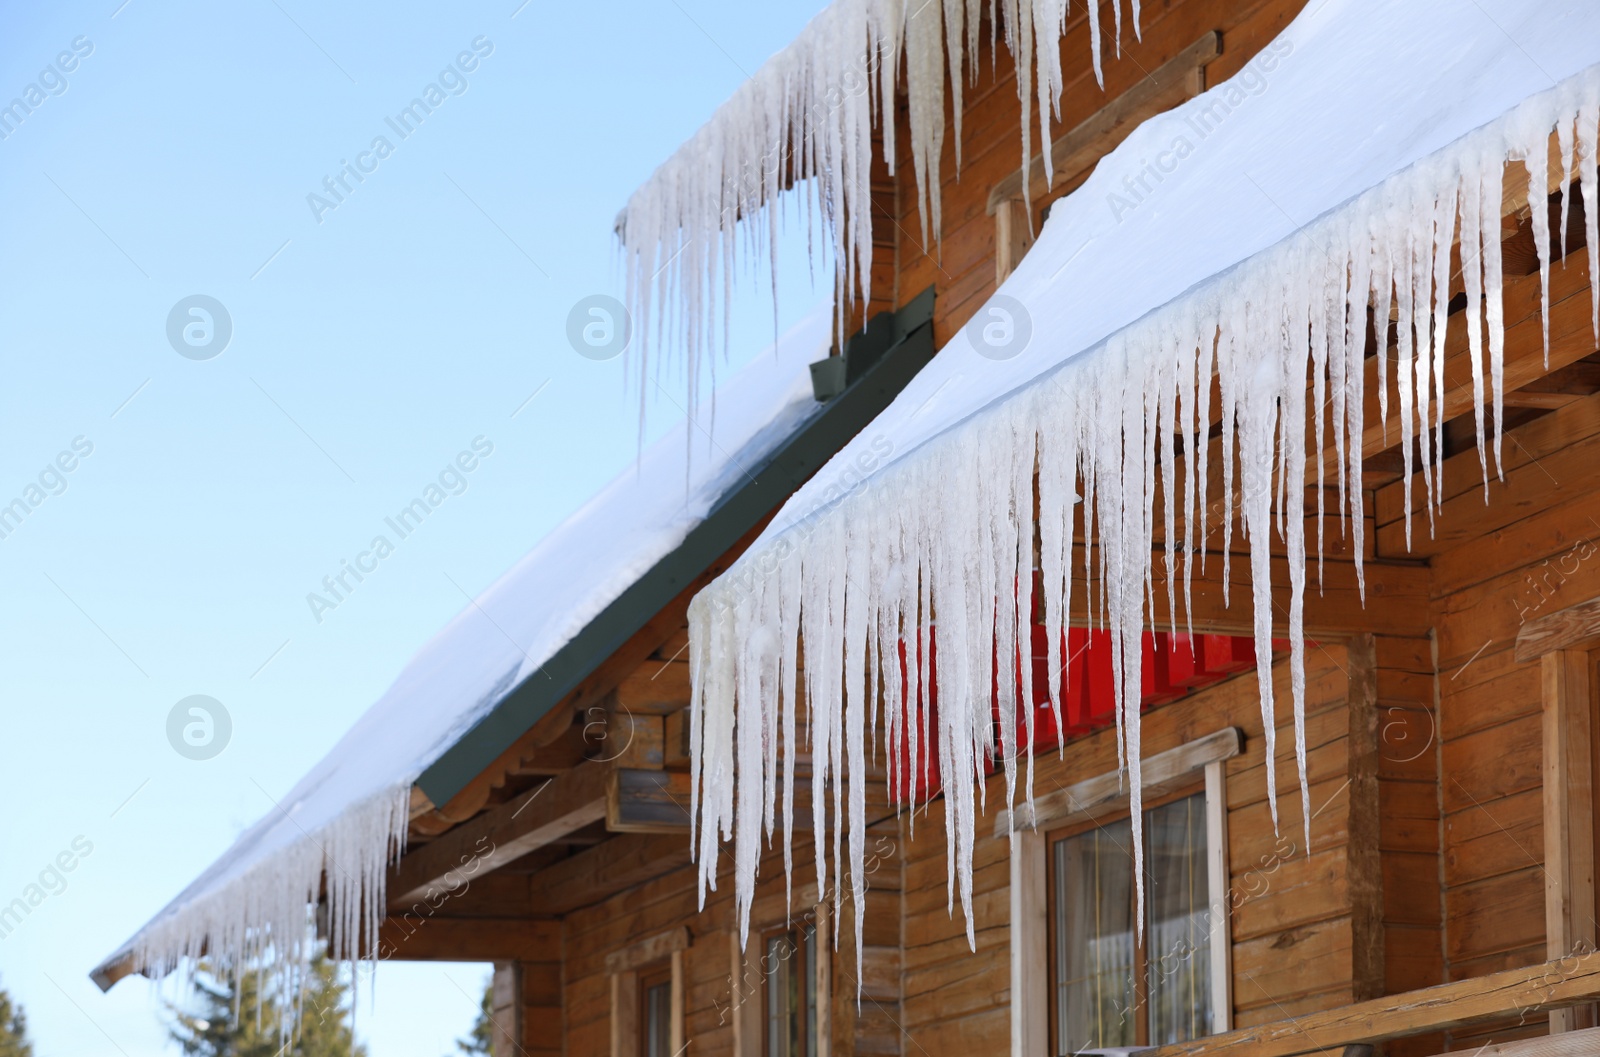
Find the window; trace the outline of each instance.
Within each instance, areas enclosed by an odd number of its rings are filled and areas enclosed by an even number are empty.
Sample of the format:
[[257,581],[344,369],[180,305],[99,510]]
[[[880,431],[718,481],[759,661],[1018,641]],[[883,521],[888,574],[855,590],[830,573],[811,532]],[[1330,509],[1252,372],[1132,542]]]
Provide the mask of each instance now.
[[1163,1045],[1198,1038],[1216,1030],[1212,1006],[1212,968],[1205,795],[1200,793],[1154,807],[1144,813],[1145,920],[1142,940],[1137,934],[1132,825],[1127,818],[1050,838],[1052,1025],[1058,1055],[1099,1047]]
[[639,1016],[640,1032],[639,1057],[673,1057],[671,1046],[672,978],[670,966],[663,965],[653,970],[640,971],[639,986],[641,1005]]
[[635,942],[632,946],[608,953],[605,960],[610,986],[610,1057],[676,1057],[684,1048],[683,1023],[685,956],[691,944],[688,927],[680,926]]
[[764,939],[762,966],[763,975],[764,1057],[815,1057],[817,1050],[817,936],[814,924],[768,935]]

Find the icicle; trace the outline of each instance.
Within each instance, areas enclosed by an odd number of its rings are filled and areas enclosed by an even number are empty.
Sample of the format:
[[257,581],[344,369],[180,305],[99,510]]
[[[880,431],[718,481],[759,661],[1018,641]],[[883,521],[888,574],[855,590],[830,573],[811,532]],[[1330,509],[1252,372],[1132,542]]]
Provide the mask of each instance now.
[[1596,278],[1600,273],[1600,195],[1596,194],[1600,181],[1600,123],[1600,95],[1592,91],[1585,96],[1578,110],[1577,125],[1577,147],[1580,157],[1580,187],[1583,196],[1586,244],[1590,276],[1593,332],[1600,343],[1600,282]]
[[1528,206],[1541,278],[1541,311],[1540,315],[1545,369],[1549,368],[1549,286],[1551,255],[1548,203],[1548,139],[1552,129],[1541,125],[1529,129],[1523,148],[1528,176]]
[[[628,354],[640,385],[642,426],[646,378],[663,374],[651,351],[665,345],[681,351],[690,404],[698,404],[703,373],[727,347],[733,286],[741,249],[754,257],[766,252],[772,288],[776,290],[778,199],[785,189],[804,185],[810,245],[826,244],[834,265],[835,305],[841,327],[856,299],[870,300],[872,238],[871,179],[874,121],[879,125],[882,160],[892,175],[895,162],[895,94],[903,71],[909,103],[909,131],[925,244],[941,239],[941,155],[944,136],[946,78],[953,105],[956,165],[961,166],[964,67],[975,76],[982,0],[844,0],[834,0],[792,43],[747,80],[704,126],[635,191],[616,221],[634,337]],[[1049,169],[1049,115],[1060,113],[1065,0],[1006,0],[989,15],[995,32],[1003,28],[1015,65],[1021,109],[1022,165],[1030,166],[1034,68],[1038,64],[1039,129]],[[1091,7],[1092,51],[1097,83],[1103,86],[1096,10]],[[1132,7],[1137,35],[1139,7]]]
[[[1186,613],[1193,562],[1208,546],[1208,423],[1219,405],[1224,592],[1236,543],[1248,562],[1269,811],[1277,824],[1278,676],[1286,677],[1305,836],[1309,836],[1304,612],[1309,554],[1301,508],[1306,481],[1335,479],[1359,589],[1364,598],[1362,469],[1368,431],[1366,342],[1374,336],[1378,412],[1387,424],[1390,386],[1407,467],[1419,446],[1430,519],[1439,500],[1451,253],[1459,229],[1471,387],[1493,410],[1477,416],[1480,468],[1487,482],[1490,420],[1499,473],[1505,345],[1499,213],[1504,165],[1568,122],[1577,132],[1560,140],[1583,190],[1594,270],[1600,74],[1587,74],[1567,93],[1541,97],[1325,215],[1295,235],[1145,315],[1092,349],[1048,349],[1058,366],[895,460],[875,478],[759,544],[690,606],[696,855],[703,892],[715,882],[719,840],[733,839],[740,920],[748,913],[766,803],[780,787],[791,814],[798,645],[804,643],[818,883],[862,893],[866,743],[883,728],[892,771],[914,791],[936,760],[944,799],[948,905],[961,904],[970,941],[974,937],[972,855],[988,792],[987,764],[998,757],[1007,809],[1031,796],[1031,774],[1019,760],[1022,738],[1032,739],[1031,676],[1010,671],[1031,649],[1035,532],[1052,707],[1059,716],[1070,660],[1063,639],[1080,619],[1110,634],[1118,761],[1129,785],[1142,902],[1140,673],[1144,631],[1162,608],[1154,577],[1164,575],[1167,616],[1175,625],[1177,557],[1183,551]],[[1045,0],[1031,0],[1031,31],[1015,3],[1002,8],[1016,35],[1051,32],[1055,9]],[[1273,531],[1284,540],[1289,605],[1283,614],[1273,608]],[[754,591],[741,571],[763,569],[778,546],[791,556]],[[1286,670],[1274,670],[1271,643],[1282,619],[1290,646]],[[1185,478],[1180,494],[1175,443],[1182,436]],[[775,756],[761,741],[775,729],[784,743]],[[1009,718],[995,736],[994,707]],[[1075,573],[1090,591],[1074,599]],[[1600,336],[1600,301],[1591,310]]]
[[1481,233],[1479,242],[1482,252],[1492,402],[1493,446],[1497,478],[1503,479],[1504,470],[1502,456],[1504,379],[1504,329],[1503,276],[1499,204],[1503,199],[1503,161],[1491,155],[1479,158],[1477,166],[1480,176],[1480,200],[1483,207],[1480,212]]

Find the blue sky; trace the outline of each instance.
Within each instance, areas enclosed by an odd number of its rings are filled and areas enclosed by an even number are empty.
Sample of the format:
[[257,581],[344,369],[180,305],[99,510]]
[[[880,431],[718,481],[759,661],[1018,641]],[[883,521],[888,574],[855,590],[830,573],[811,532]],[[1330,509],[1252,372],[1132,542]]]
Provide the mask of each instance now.
[[[169,1053],[156,988],[135,978],[102,996],[85,974],[270,807],[383,689],[423,641],[634,456],[638,404],[621,359],[599,362],[576,355],[565,338],[568,310],[587,295],[621,293],[611,222],[630,191],[822,5],[818,0],[759,6],[727,0],[323,7],[287,0],[221,5],[152,0],[0,8],[0,96],[37,104],[0,126],[0,231],[0,507],[21,496],[33,507],[0,541],[0,705],[6,750],[0,772],[0,905],[19,895],[65,852],[74,864],[53,893],[0,942],[0,983],[26,1006],[39,1057]],[[384,966],[359,1023],[375,1057],[439,1057],[470,1024],[484,967]],[[456,454],[481,435],[495,446],[452,499],[319,624],[305,599]],[[233,725],[226,749],[209,760],[186,759],[167,741],[168,713],[196,693],[221,701]],[[752,280],[735,313],[735,363],[771,340],[772,312]],[[819,299],[797,238],[779,291],[779,318],[785,327]],[[431,82],[449,91],[427,120],[402,139],[387,123]],[[308,199],[348,161],[370,169],[332,208]],[[232,332],[219,355],[217,320],[186,311],[195,294],[220,307]],[[647,433],[671,428],[673,407],[663,401]],[[360,155],[381,134],[392,142],[389,156]]]

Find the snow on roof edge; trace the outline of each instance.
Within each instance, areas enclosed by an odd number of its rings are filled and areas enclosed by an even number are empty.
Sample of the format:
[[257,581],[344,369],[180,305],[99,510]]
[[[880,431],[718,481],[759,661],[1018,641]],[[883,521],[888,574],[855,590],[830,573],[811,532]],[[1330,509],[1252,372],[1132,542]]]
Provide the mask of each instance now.
[[243,960],[269,954],[280,963],[296,963],[309,953],[300,924],[326,884],[333,950],[353,954],[356,937],[376,937],[378,920],[357,920],[359,907],[381,910],[386,865],[403,847],[409,814],[410,785],[426,766],[543,661],[554,654],[646,570],[674,550],[751,466],[777,447],[821,410],[811,393],[809,364],[827,353],[832,339],[833,307],[825,301],[720,386],[684,431],[671,429],[423,645],[390,687],[298,784],[174,899],[90,973],[103,990],[132,970],[161,976],[204,954]]

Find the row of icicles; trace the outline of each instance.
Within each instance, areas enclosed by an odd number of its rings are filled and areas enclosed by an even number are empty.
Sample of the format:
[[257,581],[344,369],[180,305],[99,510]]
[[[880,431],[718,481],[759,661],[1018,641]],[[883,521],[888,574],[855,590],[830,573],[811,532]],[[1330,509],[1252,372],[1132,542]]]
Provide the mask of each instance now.
[[[876,753],[904,745],[913,772],[931,754],[942,777],[951,905],[959,899],[972,940],[972,860],[989,759],[1004,764],[1005,808],[1017,804],[1018,757],[1009,723],[994,745],[993,703],[1007,716],[1033,694],[1026,664],[1019,683],[994,677],[994,663],[1029,641],[1037,544],[1049,652],[1050,705],[1060,726],[1063,627],[1085,613],[1110,632],[1116,656],[1117,748],[1129,791],[1141,922],[1144,902],[1140,762],[1140,633],[1156,620],[1187,627],[1195,557],[1204,566],[1213,475],[1247,542],[1269,801],[1276,826],[1276,730],[1271,652],[1274,625],[1287,626],[1295,749],[1307,839],[1304,610],[1308,553],[1304,518],[1290,515],[1304,485],[1317,484],[1317,562],[1322,565],[1325,472],[1337,487],[1335,509],[1364,599],[1362,493],[1369,329],[1376,329],[1376,400],[1386,442],[1402,444],[1409,512],[1413,445],[1419,452],[1429,520],[1441,498],[1447,329],[1464,328],[1483,488],[1499,468],[1506,346],[1501,251],[1504,166],[1525,160],[1546,317],[1551,263],[1546,156],[1553,129],[1562,159],[1561,188],[1580,178],[1589,270],[1598,274],[1600,76],[1594,69],[1540,95],[1116,335],[1092,353],[1052,349],[1060,368],[881,470],[848,496],[754,547],[690,605],[692,794],[701,899],[716,886],[720,841],[732,840],[739,927],[746,930],[762,851],[780,832],[786,873],[791,870],[797,756],[809,755],[818,892],[864,907],[868,772]],[[1180,474],[1172,437],[1203,437],[1220,420],[1219,468],[1186,454]],[[1288,608],[1273,612],[1271,535],[1284,541],[1289,579]],[[1231,573],[1233,516],[1221,517],[1224,598]],[[1484,309],[1450,313],[1451,283],[1458,269],[1466,304]],[[1077,577],[1096,586],[1091,598],[1074,598],[1074,555],[1082,552]],[[1023,799],[1032,802],[1032,757],[1024,754]],[[1600,291],[1591,286],[1593,329],[1600,342]],[[937,621],[934,657],[915,647]],[[1395,322],[1394,349],[1371,320]],[[938,685],[938,717],[930,716],[928,690]],[[1572,216],[1564,193],[1560,215],[1563,232]]]
[[[1064,80],[1060,54],[1069,14],[1069,0],[990,0],[986,16],[983,0],[835,0],[788,46],[752,75],[700,130],[636,189],[617,219],[641,396],[654,349],[672,348],[687,381],[689,407],[698,406],[701,373],[727,345],[732,286],[743,252],[754,262],[766,256],[775,290],[781,192],[801,184],[813,255],[820,238],[835,263],[835,303],[841,329],[855,298],[870,299],[872,238],[871,175],[875,134],[883,144],[895,144],[895,91],[903,74],[908,104],[908,129],[925,244],[941,231],[941,154],[944,145],[947,83],[954,124],[955,165],[960,166],[964,83],[976,83],[981,27],[988,20],[991,55],[999,54],[994,37],[1001,29],[1012,56],[1021,108],[1021,167],[1030,163],[1034,107],[1048,178],[1051,118],[1059,119]],[[1095,76],[1101,82],[1101,28],[1098,2],[1085,4]],[[1121,52],[1123,0],[1113,0],[1114,46]],[[1129,0],[1133,34],[1139,33],[1139,0]],[[891,145],[880,158],[892,176],[896,154]]]

